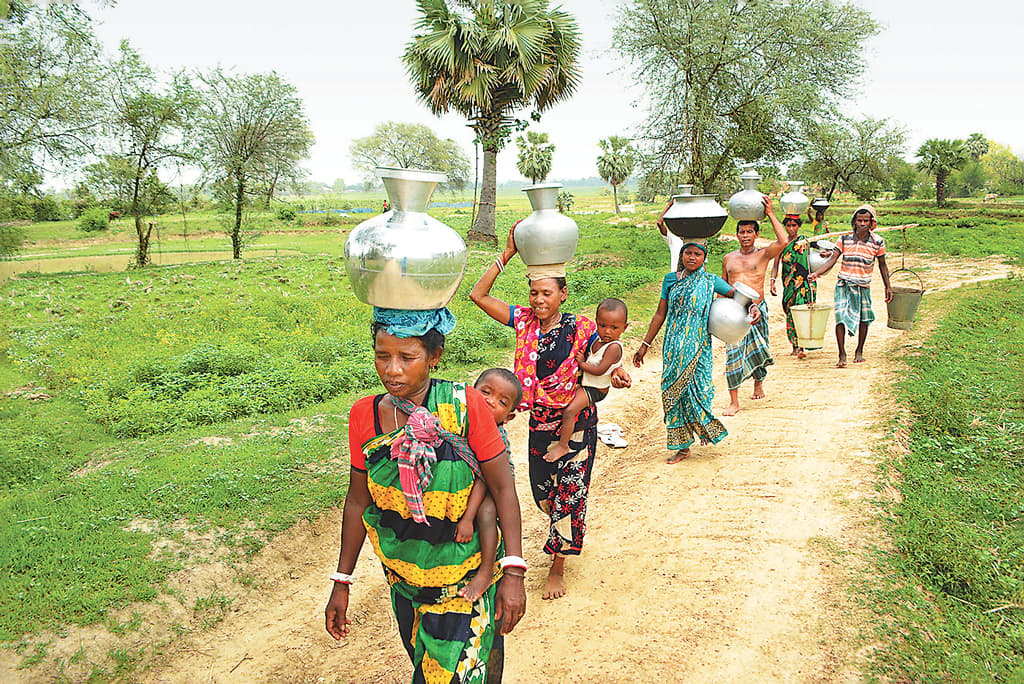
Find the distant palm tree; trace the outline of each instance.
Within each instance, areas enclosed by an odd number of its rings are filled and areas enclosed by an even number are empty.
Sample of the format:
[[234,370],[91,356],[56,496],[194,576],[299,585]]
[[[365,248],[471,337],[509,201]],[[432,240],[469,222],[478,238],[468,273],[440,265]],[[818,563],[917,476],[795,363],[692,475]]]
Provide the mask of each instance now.
[[976,162],[989,151],[989,142],[982,133],[972,133],[963,144],[970,155],[972,160]]
[[941,207],[945,206],[945,198],[946,182],[950,173],[963,167],[969,161],[969,154],[962,140],[929,139],[921,145],[917,152],[919,159],[918,168],[935,176],[936,182],[936,206]]
[[517,139],[519,150],[517,165],[518,170],[534,184],[543,182],[551,171],[555,146],[549,142],[548,134],[528,131],[525,137],[521,136]]
[[597,160],[597,166],[600,176],[612,186],[616,214],[619,214],[620,210],[617,195],[617,186],[626,180],[632,173],[635,166],[637,155],[628,138],[617,136],[609,136],[609,138],[600,141],[599,145],[604,154],[600,155]]
[[407,45],[403,60],[419,97],[435,115],[454,110],[466,116],[484,151],[483,178],[478,216],[468,238],[495,242],[496,156],[509,139],[516,121],[511,114],[522,108],[533,107],[538,114],[572,95],[582,77],[577,64],[581,45],[579,30],[574,18],[560,9],[551,9],[548,0],[417,0],[420,16],[411,42]]

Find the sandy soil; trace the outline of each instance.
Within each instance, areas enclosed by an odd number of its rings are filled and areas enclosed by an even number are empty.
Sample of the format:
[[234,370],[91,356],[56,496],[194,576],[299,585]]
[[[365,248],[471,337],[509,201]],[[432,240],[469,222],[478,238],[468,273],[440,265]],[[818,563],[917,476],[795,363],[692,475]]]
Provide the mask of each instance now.
[[[629,448],[614,450],[601,445],[592,483],[585,553],[567,565],[568,596],[558,601],[541,601],[546,559],[540,548],[545,532],[544,518],[532,503],[525,474],[525,420],[510,425],[524,514],[525,553],[530,564],[527,615],[507,642],[506,682],[744,681],[829,682],[859,681],[859,657],[869,647],[860,632],[863,622],[846,583],[874,535],[868,501],[876,495],[874,482],[879,419],[890,409],[878,388],[887,378],[886,354],[907,338],[887,327],[880,282],[873,294],[877,321],[870,329],[865,362],[837,370],[834,336],[802,362],[789,355],[778,298],[768,298],[775,364],[769,371],[765,400],[750,401],[750,380],[741,390],[742,412],[724,420],[730,434],[720,445],[696,447],[690,460],[668,466],[660,399],[660,358],[653,352],[630,390],[615,391],[600,407],[601,419],[623,425]],[[391,616],[379,567],[366,544],[358,567],[350,614],[355,622],[352,637],[338,644],[323,631],[323,610],[337,556],[340,510],[301,526],[272,543],[257,559],[254,574],[268,579],[258,591],[240,592],[223,622],[180,639],[138,679],[147,682],[407,682],[411,671]],[[928,258],[923,273],[928,290],[1004,275],[1010,270],[996,259],[969,265]],[[722,345],[716,342],[716,412],[727,405]],[[3,681],[37,680],[42,671],[14,671],[0,664]],[[182,582],[231,584],[228,568],[221,577],[178,578]],[[819,301],[831,301],[834,276],[821,284]],[[80,643],[81,633],[57,641]]]

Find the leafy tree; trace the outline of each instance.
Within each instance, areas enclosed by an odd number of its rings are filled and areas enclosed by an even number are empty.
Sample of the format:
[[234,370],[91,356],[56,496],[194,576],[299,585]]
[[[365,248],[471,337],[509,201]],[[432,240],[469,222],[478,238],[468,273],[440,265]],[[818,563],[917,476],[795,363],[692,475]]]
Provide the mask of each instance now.
[[[140,174],[140,168],[132,160],[121,155],[105,155],[101,161],[86,166],[84,186],[90,194],[97,196],[108,210],[115,210],[127,216],[131,214],[134,218],[133,204],[135,204],[143,217],[164,211],[174,199],[173,194],[167,186],[160,181],[155,171],[151,170]],[[148,246],[148,228],[145,233]],[[137,258],[134,265],[138,266]]]
[[1011,195],[1024,193],[1024,161],[1016,156],[1009,147],[996,143],[991,143],[989,150],[982,158],[981,162],[986,171],[992,179],[996,189],[1000,194]]
[[196,98],[196,152],[204,167],[204,174],[226,195],[224,199],[234,212],[234,220],[229,230],[234,258],[240,258],[243,245],[242,223],[245,208],[252,197],[264,197],[282,176],[298,177],[300,161],[307,158],[314,139],[296,88],[274,73],[233,76],[218,68],[207,74],[199,74]]
[[935,176],[936,206],[941,207],[945,206],[946,192],[946,182],[950,173],[963,167],[970,158],[962,140],[930,139],[921,145],[917,152],[919,159],[918,168],[930,174]]
[[989,151],[989,142],[982,133],[972,133],[965,142],[965,148],[973,161],[977,162]]
[[837,189],[849,190],[863,200],[868,200],[890,184],[891,174],[904,151],[906,135],[905,131],[883,119],[851,120],[839,118],[833,121],[812,123],[807,126],[805,154],[807,158],[801,169],[808,181],[821,183],[829,200]]
[[616,214],[620,213],[617,188],[623,182],[632,174],[636,161],[636,152],[633,148],[628,138],[617,136],[611,136],[598,142],[603,153],[597,159],[597,168],[601,177],[612,186]]
[[107,181],[116,188],[121,207],[133,216],[137,242],[133,266],[144,267],[150,263],[149,247],[153,224],[143,218],[166,207],[173,199],[173,195],[157,176],[158,169],[168,161],[186,159],[188,155],[179,140],[186,128],[185,112],[193,108],[192,93],[184,80],[178,79],[164,92],[160,92],[153,72],[125,40],[121,42],[119,58],[114,64],[111,89],[112,115],[107,128],[117,151],[100,164],[90,167],[94,172],[107,174]]
[[340,194],[345,192],[346,188],[346,184],[342,178],[336,178],[331,186],[331,190],[336,193]]
[[49,3],[45,8],[22,1],[10,2],[8,19],[0,19],[0,110],[2,117],[0,128],[0,185],[20,191],[39,185],[45,169],[71,165],[90,151],[93,139],[99,130],[107,104],[106,72],[88,14],[71,3]]
[[919,181],[919,173],[915,166],[899,159],[894,166],[891,176],[891,187],[896,200],[904,200],[908,199],[912,196]]
[[633,64],[636,81],[647,87],[649,116],[641,128],[646,168],[683,170],[699,191],[715,190],[723,174],[732,174],[736,160],[786,161],[801,150],[800,127],[830,112],[833,102],[850,94],[853,83],[866,67],[861,54],[864,41],[879,31],[868,12],[849,3],[771,0],[737,4],[736,0],[633,0],[619,10],[612,47]]
[[469,159],[453,139],[441,139],[427,125],[389,121],[378,125],[371,136],[354,140],[349,148],[354,167],[364,172],[366,178],[376,180],[374,170],[379,166],[423,169],[441,171],[448,176],[445,187],[460,190],[467,186],[470,172]]
[[548,0],[492,0],[472,2],[463,0],[417,0],[420,16],[403,58],[419,98],[435,115],[455,110],[468,119],[484,152],[480,210],[468,238],[495,243],[496,156],[508,141],[518,121],[512,115],[521,108],[533,107],[536,115],[571,96],[581,79],[577,63],[580,51],[580,34],[574,18],[560,9],[551,9]]
[[551,170],[555,146],[549,142],[548,134],[539,132],[527,131],[525,137],[521,136],[516,139],[519,150],[517,165],[518,170],[533,183],[536,184],[544,181]]
[[983,165],[969,156],[967,162],[959,169],[950,174],[947,185],[953,196],[968,197],[982,192],[989,185],[989,174]]

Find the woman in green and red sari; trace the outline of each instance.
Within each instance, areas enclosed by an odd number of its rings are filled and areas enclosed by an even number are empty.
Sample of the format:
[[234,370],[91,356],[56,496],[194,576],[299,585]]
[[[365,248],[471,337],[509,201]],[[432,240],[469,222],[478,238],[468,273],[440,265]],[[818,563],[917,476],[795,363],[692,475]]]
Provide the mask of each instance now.
[[[444,337],[455,325],[447,309],[426,312],[376,309],[373,330],[376,371],[387,393],[357,400],[350,411],[349,434],[351,464],[350,483],[343,514],[341,551],[325,616],[327,631],[338,640],[348,635],[350,627],[347,611],[353,570],[365,537],[369,537],[391,590],[392,606],[403,642],[415,669],[412,682],[468,683],[500,681],[503,650],[502,635],[511,632],[525,611],[520,511],[504,442],[483,396],[471,386],[430,378],[443,353]],[[456,527],[464,512],[476,476],[481,476],[495,500],[506,555],[493,567],[481,568],[481,550],[478,532],[466,543],[456,542]],[[466,585],[480,571],[494,577],[490,586],[476,602],[464,598]]]
[[782,300],[782,307],[786,315],[786,333],[792,348],[791,354],[800,358],[805,358],[805,349],[799,346],[791,309],[795,305],[809,304],[816,302],[816,284],[808,279],[809,273],[808,256],[815,247],[811,240],[798,234],[803,220],[797,215],[786,215],[782,221],[789,240],[778,257],[774,259],[770,284],[770,291],[773,296],[777,296],[776,282],[781,268],[783,289]]

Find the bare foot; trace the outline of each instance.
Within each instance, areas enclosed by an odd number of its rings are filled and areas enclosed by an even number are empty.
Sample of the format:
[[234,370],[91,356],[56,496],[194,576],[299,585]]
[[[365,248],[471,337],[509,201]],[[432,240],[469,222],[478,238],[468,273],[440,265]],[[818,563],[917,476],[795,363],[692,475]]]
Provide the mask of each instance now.
[[474,603],[480,598],[490,585],[491,578],[486,572],[478,571],[471,581],[464,587],[458,591],[459,595]]
[[806,354],[803,349],[799,349],[796,354],[797,358],[802,360],[806,358]]
[[548,448],[550,449],[543,455],[543,459],[548,462],[555,462],[569,453],[569,446],[558,443]]
[[847,365],[847,359],[845,355],[841,356],[840,356],[836,365],[836,368],[845,368]]
[[798,347],[794,347],[790,355],[795,356],[799,356],[802,350]]
[[723,410],[722,415],[725,416],[732,416],[737,414],[740,409],[738,402],[732,402],[727,408]]
[[687,458],[692,454],[689,448],[685,448],[678,451],[667,459],[667,464],[674,464],[679,462]]
[[753,393],[751,399],[755,400],[764,398],[765,396],[762,382],[755,381]]
[[563,577],[564,569],[565,557],[556,555],[550,568],[544,592],[542,598],[546,600],[552,600],[561,598],[566,594],[566,590]]
[[865,362],[865,358],[861,352],[856,352],[858,353],[855,353],[854,363],[861,363]]

